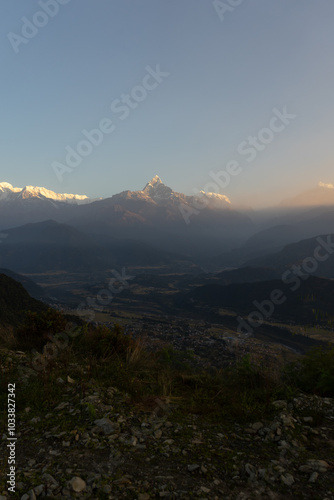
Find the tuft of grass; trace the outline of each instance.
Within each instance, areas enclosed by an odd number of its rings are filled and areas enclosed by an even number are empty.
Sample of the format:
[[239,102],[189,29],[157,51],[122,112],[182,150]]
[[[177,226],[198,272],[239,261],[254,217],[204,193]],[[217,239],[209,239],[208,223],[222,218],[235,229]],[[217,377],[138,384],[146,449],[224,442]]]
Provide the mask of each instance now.
[[95,419],[96,421],[97,417],[96,411],[94,407],[91,403],[86,403],[90,420],[94,421]]

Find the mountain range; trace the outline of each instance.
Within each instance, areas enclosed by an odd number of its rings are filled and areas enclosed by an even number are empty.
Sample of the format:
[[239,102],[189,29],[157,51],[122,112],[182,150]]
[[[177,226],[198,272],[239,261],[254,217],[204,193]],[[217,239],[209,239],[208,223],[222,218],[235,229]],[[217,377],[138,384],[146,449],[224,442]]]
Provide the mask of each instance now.
[[85,195],[69,194],[59,194],[42,187],[30,186],[26,186],[23,188],[17,188],[6,182],[0,183],[0,204],[35,198],[42,200],[58,201],[59,202],[76,204],[89,203],[93,201]]
[[[202,266],[204,270],[216,271],[253,264],[251,260],[279,252],[287,245],[333,232],[334,224],[334,185],[321,183],[313,190],[299,195],[292,201],[274,209],[261,211],[249,209],[238,210],[224,194],[200,192],[191,196],[176,192],[164,184],[156,175],[140,191],[127,190],[104,199],[91,199],[84,195],[70,194],[59,194],[41,187],[28,186],[17,189],[7,182],[0,183],[0,242],[6,243],[2,253],[3,265],[18,270],[10,265],[15,261],[14,246],[23,241],[31,248],[38,244],[43,246],[45,256],[47,245],[51,245],[48,258],[49,264],[45,267],[45,259],[38,261],[38,252],[35,258],[36,263],[44,269],[54,264],[65,269],[76,268],[100,269],[117,262],[123,251],[133,263],[136,252],[143,260],[145,252],[156,263],[166,259],[170,261],[186,259]],[[21,271],[27,256],[22,255]],[[65,257],[60,258],[60,246]],[[15,232],[14,228],[22,228]]]
[[23,189],[15,188],[6,183],[1,183],[0,202],[0,227],[2,231],[29,223],[35,223],[50,220],[68,224],[86,233],[93,234],[97,237],[129,239],[137,240],[167,251],[195,255],[206,254],[216,248],[231,249],[252,233],[252,222],[249,217],[232,208],[230,201],[226,196],[215,193],[200,193],[191,197],[176,192],[162,183],[159,177],[155,176],[141,191],[124,191],[109,198],[93,200],[81,195],[63,195],[41,188],[27,187]]

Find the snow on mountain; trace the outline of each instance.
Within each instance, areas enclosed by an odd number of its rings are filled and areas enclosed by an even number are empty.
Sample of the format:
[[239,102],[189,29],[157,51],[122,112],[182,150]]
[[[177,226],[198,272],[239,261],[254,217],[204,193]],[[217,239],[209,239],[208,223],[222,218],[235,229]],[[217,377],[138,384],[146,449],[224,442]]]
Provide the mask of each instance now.
[[183,203],[187,202],[191,204],[194,199],[201,198],[206,198],[208,207],[209,206],[212,208],[226,208],[232,203],[227,196],[217,193],[200,191],[197,195],[187,196],[180,193],[175,192],[170,188],[163,183],[158,175],[156,175],[145,185],[144,189],[140,192],[148,196],[156,202],[168,200],[179,200]]
[[26,186],[22,188],[13,187],[10,183],[4,182],[0,184],[0,201],[10,201],[20,199],[38,198],[61,202],[71,204],[86,204],[94,201],[85,195],[69,194],[66,193],[62,194],[56,193],[52,191],[42,187],[32,186]]
[[230,204],[231,204],[231,202],[229,198],[225,195],[219,194],[220,193],[210,192],[200,191],[201,195],[209,199],[210,200],[215,202],[221,205],[225,203]]
[[21,190],[23,188],[15,188],[10,184],[6,182],[2,182],[4,183],[0,183],[0,190],[4,190],[3,191],[7,189],[13,191],[17,192]]
[[176,193],[173,192],[173,190],[164,184],[162,182],[158,175],[154,176],[146,185],[142,191],[146,195],[150,197],[156,201],[169,199],[173,198]]
[[2,182],[4,183],[0,183],[0,201],[4,200],[6,201],[12,198],[14,194],[20,192],[22,188],[15,188],[10,184],[6,182]]
[[148,188],[153,188],[159,186],[161,184],[163,184],[159,176],[157,175],[151,179],[145,186],[143,190],[144,191]]

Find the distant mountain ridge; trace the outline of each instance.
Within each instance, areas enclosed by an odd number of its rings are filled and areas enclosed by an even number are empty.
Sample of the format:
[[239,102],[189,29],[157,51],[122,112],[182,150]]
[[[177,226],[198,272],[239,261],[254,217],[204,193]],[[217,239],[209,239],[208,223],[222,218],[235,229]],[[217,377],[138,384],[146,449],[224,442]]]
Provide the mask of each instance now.
[[6,230],[6,237],[0,245],[0,266],[7,269],[4,273],[25,284],[19,277],[8,273],[8,268],[17,273],[29,273],[54,271],[87,273],[106,272],[113,268],[125,266],[162,266],[175,269],[179,268],[185,270],[196,268],[192,262],[186,259],[182,255],[172,254],[165,251],[134,240],[119,239],[110,237],[97,237],[93,238],[88,234],[68,225],[51,220],[37,223],[32,223]]
[[25,186],[24,188],[20,188],[14,187],[10,184],[6,182],[2,182],[0,185],[0,203],[22,199],[36,198],[45,199],[66,203],[76,204],[89,203],[95,200],[89,199],[86,195],[68,194],[66,193],[62,194],[56,193],[43,187],[31,186]]

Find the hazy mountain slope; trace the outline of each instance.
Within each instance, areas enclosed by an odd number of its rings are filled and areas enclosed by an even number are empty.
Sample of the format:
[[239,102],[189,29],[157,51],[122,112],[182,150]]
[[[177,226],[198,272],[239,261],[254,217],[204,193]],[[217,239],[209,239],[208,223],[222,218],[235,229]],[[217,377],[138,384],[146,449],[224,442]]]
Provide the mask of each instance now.
[[[333,304],[334,300],[334,281],[309,276],[309,279],[303,282],[299,289],[295,291],[291,291],[291,285],[285,284],[281,280],[277,280],[255,283],[232,284],[226,286],[210,284],[199,287],[185,294],[180,294],[176,301],[179,306],[188,308],[209,307],[217,311],[221,308],[230,309],[239,314],[247,316],[254,311],[260,312],[254,302],[261,303],[268,300],[273,290],[280,290],[286,299],[283,303],[272,308],[272,314],[268,315],[268,319],[287,322],[291,321],[302,324],[315,324],[322,321],[326,326],[328,320],[334,318]],[[235,318],[235,327],[239,324]]]
[[102,250],[97,247],[90,237],[82,233],[76,229],[64,224],[50,220],[39,223],[29,224],[15,228],[6,231],[7,236],[3,241],[0,247],[1,266],[12,270],[25,273],[61,270],[75,272],[91,272],[95,269],[100,269],[106,264],[103,260],[104,256]]
[[285,245],[302,239],[303,232],[297,227],[290,225],[279,225],[264,229],[256,233],[252,236],[240,247],[212,258],[208,264],[212,270],[224,267],[237,267],[242,265],[246,262],[253,258],[256,258],[266,254],[276,252],[283,248]]
[[59,271],[87,273],[110,270],[120,266],[165,266],[169,268],[188,270],[193,268],[196,273],[196,266],[182,255],[174,254],[161,250],[144,243],[133,240],[120,240],[110,237],[94,237],[68,225],[49,220],[39,223],[29,224],[19,227],[6,230],[6,237],[0,246],[0,258],[1,266],[22,273],[31,273],[51,271]]
[[10,325],[17,326],[24,317],[24,311],[32,310],[33,311],[42,311],[48,308],[42,303],[32,298],[24,288],[23,285],[15,281],[11,278],[3,274],[0,274],[0,323],[3,325]]
[[[271,253],[276,253],[283,249],[286,245],[313,238],[321,234],[332,234],[334,226],[334,208],[321,206],[323,207],[305,208],[292,208],[283,212],[279,211],[271,213],[271,217],[263,224],[265,227],[248,238],[243,245],[230,251],[216,255],[203,265],[211,271],[218,271],[226,267],[235,267],[252,265],[253,259],[257,259],[256,265],[259,265],[261,257]],[[264,265],[268,265],[267,261]]]
[[334,185],[321,182],[319,182],[318,186],[314,188],[301,193],[291,198],[282,201],[281,206],[287,206],[291,207],[300,206],[313,206],[330,205],[334,206]]
[[41,299],[46,296],[44,289],[38,285],[32,280],[24,276],[7,269],[0,268],[0,274],[3,274],[11,278],[17,282],[22,284],[25,289],[29,294],[32,297],[36,299]]
[[[330,278],[334,278],[334,249],[326,250],[326,243],[329,242],[334,241],[334,234],[324,235],[300,241],[296,243],[285,246],[281,251],[261,257],[262,258],[252,259],[246,262],[243,267],[260,267],[267,266],[281,273],[292,266],[295,265],[299,266],[303,264],[304,259],[315,259],[317,264],[316,268],[313,272],[311,267],[306,266],[307,273],[322,277]],[[318,237],[325,243],[325,247],[322,247],[320,254],[320,259],[316,258],[315,251],[319,246]]]

